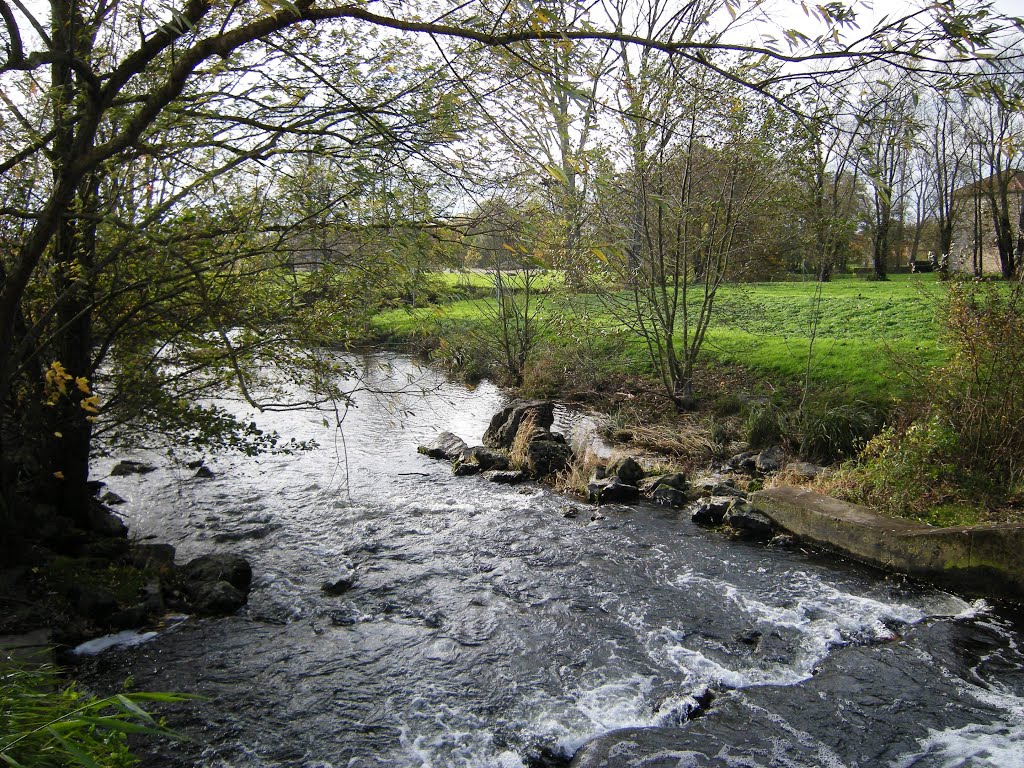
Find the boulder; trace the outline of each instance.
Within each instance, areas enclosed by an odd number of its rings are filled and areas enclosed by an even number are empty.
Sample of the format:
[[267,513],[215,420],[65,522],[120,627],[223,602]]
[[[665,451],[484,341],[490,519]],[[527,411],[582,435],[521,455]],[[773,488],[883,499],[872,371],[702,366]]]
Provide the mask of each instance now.
[[727,512],[728,512],[736,498],[732,496],[712,496],[698,500],[691,508],[691,519],[695,524],[715,526],[721,525]]
[[507,449],[511,448],[520,427],[524,420],[531,414],[535,428],[545,431],[551,427],[554,419],[554,403],[549,401],[535,400],[514,400],[493,416],[488,427],[483,436],[483,444],[489,448],[500,449]]
[[517,470],[491,470],[484,473],[483,476],[488,481],[500,484],[517,484],[526,480],[527,476],[524,472]]
[[639,482],[643,479],[646,473],[638,462],[632,457],[627,456],[617,460],[608,466],[606,472],[607,476],[615,476],[622,484],[633,486],[638,486]]
[[784,452],[780,446],[772,446],[760,452],[757,457],[755,464],[757,471],[762,474],[779,471],[782,467],[785,459]]
[[440,433],[430,444],[418,446],[418,452],[434,459],[444,459],[452,461],[462,457],[468,446],[462,439],[450,432],[445,431]]
[[616,476],[602,479],[593,479],[588,485],[588,499],[593,503],[599,504],[620,503],[632,503],[639,499],[639,489],[635,486],[622,483]]
[[554,433],[544,432],[528,443],[526,447],[526,456],[530,471],[535,477],[543,477],[564,471],[572,460],[572,450],[566,443],[563,437]]
[[215,478],[215,473],[208,467],[204,465],[200,465],[197,469],[194,475],[195,478],[204,479],[211,479]]
[[126,476],[134,474],[146,474],[155,471],[156,467],[142,462],[131,460],[122,460],[115,465],[110,472],[110,476]]
[[102,504],[114,506],[125,504],[127,500],[112,491],[108,491],[99,499]]
[[662,485],[657,487],[651,495],[651,501],[656,504],[663,506],[675,508],[681,508],[686,506],[690,500],[688,494],[673,487],[668,485]]
[[226,581],[211,581],[200,584],[193,594],[191,605],[193,611],[202,615],[227,615],[232,614],[246,604],[246,595],[232,584]]
[[186,584],[186,588],[190,593],[198,590],[199,585],[223,581],[228,583],[243,594],[248,594],[251,585],[252,575],[251,565],[241,556],[230,554],[211,554],[199,557],[186,564],[181,570],[181,575]]
[[744,502],[734,503],[725,516],[723,522],[745,537],[763,539],[770,539],[774,531],[774,527],[771,520],[764,514],[756,510],[751,504]]

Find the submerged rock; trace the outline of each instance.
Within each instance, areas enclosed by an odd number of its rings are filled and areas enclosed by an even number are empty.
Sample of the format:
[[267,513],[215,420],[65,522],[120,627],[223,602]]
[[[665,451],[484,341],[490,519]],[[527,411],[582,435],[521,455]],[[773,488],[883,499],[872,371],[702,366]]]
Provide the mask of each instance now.
[[353,587],[356,581],[356,574],[355,567],[351,560],[347,560],[340,565],[337,573],[329,581],[322,583],[321,590],[327,594],[336,596],[345,593]]
[[200,465],[197,469],[194,475],[195,478],[204,479],[211,479],[215,478],[215,473],[208,467],[204,465]]
[[417,447],[418,452],[434,459],[445,459],[453,461],[462,457],[469,446],[459,437],[450,432],[444,431],[437,435],[431,443]]

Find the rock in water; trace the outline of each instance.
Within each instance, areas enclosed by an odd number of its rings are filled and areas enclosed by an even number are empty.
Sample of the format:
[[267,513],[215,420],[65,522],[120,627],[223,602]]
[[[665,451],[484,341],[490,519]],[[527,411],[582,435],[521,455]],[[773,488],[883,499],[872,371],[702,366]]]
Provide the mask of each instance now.
[[204,615],[226,615],[234,613],[246,604],[246,595],[230,583],[226,581],[213,581],[200,584],[194,592],[192,600],[192,609],[197,613]]
[[526,447],[527,460],[531,471],[535,476],[540,477],[556,474],[565,470],[572,459],[572,451],[561,436],[554,433],[546,432],[539,435],[528,443]]
[[659,505],[675,508],[685,507],[689,502],[689,496],[683,491],[668,485],[659,485],[651,495],[651,501]]
[[489,481],[500,484],[517,484],[526,480],[527,476],[524,472],[517,470],[492,470],[484,473],[483,477]]
[[430,444],[418,447],[418,452],[434,459],[446,459],[452,461],[462,457],[469,447],[462,439],[450,432],[445,431],[440,433]]
[[554,403],[549,401],[535,400],[517,400],[508,404],[493,416],[488,427],[483,436],[483,444],[489,448],[506,449],[511,448],[517,433],[524,420],[531,414],[535,428],[544,431],[549,430],[554,420]]
[[182,578],[196,589],[199,584],[221,581],[226,581],[242,593],[247,594],[251,586],[252,572],[250,564],[241,556],[230,554],[212,554],[202,556],[187,563],[181,570]]
[[750,503],[740,502],[733,505],[725,515],[724,522],[745,537],[770,539],[774,531],[772,521],[764,514],[754,509]]
[[156,467],[145,463],[132,460],[122,460],[111,469],[110,476],[125,476],[135,474],[146,474],[155,471]]
[[711,496],[700,500],[692,506],[691,520],[695,523],[701,525],[710,525],[714,526],[721,525],[726,514],[730,509],[735,499],[731,496]]
[[588,497],[591,502],[599,504],[620,503],[631,503],[639,500],[639,488],[623,483],[616,477],[601,479],[594,479],[588,485]]

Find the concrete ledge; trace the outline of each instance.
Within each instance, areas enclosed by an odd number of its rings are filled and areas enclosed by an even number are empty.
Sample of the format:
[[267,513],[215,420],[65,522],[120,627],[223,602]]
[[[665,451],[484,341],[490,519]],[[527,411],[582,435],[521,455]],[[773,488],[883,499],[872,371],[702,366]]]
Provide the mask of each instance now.
[[780,487],[752,493],[751,501],[778,526],[800,538],[888,570],[911,574],[981,595],[1024,600],[1024,524],[1006,525],[933,528],[924,524],[883,515],[869,508],[845,502],[810,491],[793,487]]

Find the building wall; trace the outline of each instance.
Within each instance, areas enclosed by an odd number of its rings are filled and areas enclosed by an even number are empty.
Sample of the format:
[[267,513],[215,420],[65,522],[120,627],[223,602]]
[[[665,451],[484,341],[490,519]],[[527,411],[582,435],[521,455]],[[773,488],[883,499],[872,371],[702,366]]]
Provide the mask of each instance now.
[[[989,202],[982,196],[980,203],[981,233],[975,232],[975,210],[976,198],[969,196],[958,197],[956,204],[956,224],[953,240],[953,246],[949,261],[949,270],[968,273],[973,271],[973,256],[976,244],[980,239],[982,258],[982,274],[999,274],[1001,269],[993,219]],[[1024,204],[1024,192],[1010,192],[1010,219],[1015,243],[1022,204]]]

